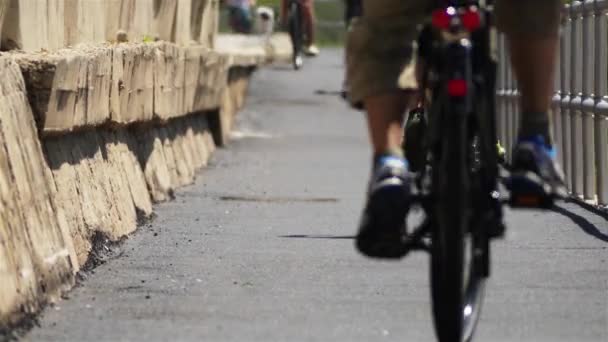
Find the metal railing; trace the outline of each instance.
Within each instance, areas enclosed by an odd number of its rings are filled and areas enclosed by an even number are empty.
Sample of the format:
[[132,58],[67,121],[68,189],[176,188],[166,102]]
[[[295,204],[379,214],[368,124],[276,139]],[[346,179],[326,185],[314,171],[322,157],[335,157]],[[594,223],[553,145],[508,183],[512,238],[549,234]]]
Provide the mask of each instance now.
[[[561,35],[560,57],[555,84],[555,93],[552,100],[552,124],[553,134],[558,150],[558,158],[565,171],[567,183],[573,197],[603,206],[608,206],[608,0],[588,0],[584,1],[572,1],[564,6],[563,13],[565,23]],[[507,45],[504,36],[498,35],[497,46],[499,57],[497,103],[497,119],[499,140],[506,146],[509,157],[517,135],[519,123],[519,94],[517,84],[512,74],[508,56]]]

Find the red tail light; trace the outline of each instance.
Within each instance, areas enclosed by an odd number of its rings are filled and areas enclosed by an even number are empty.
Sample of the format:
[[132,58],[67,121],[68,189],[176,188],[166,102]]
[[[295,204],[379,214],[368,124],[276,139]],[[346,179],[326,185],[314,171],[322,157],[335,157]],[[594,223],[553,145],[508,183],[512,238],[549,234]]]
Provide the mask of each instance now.
[[461,79],[456,79],[448,81],[447,87],[448,93],[451,97],[463,97],[467,95],[468,91],[468,86],[466,81]]
[[465,29],[466,29],[470,32],[471,32],[475,31],[481,27],[481,18],[480,13],[475,9],[473,8],[468,10],[464,13],[461,16],[462,23]]
[[447,9],[438,9],[433,12],[432,17],[432,25],[436,28],[441,30],[445,30],[449,29],[451,25],[452,15],[449,14]]

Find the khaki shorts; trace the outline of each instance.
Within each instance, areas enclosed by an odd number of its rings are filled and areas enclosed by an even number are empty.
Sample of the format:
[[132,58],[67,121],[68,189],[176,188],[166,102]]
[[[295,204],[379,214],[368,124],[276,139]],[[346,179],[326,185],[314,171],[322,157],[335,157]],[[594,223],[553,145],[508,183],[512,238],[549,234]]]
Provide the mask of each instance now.
[[[415,75],[415,42],[420,24],[427,18],[432,8],[433,0],[363,0],[364,15],[352,22],[347,41],[347,77],[351,103],[359,103],[367,97],[391,92],[402,89],[417,89],[418,85]],[[522,35],[538,37],[549,37],[558,35],[560,22],[561,0],[496,0],[496,26],[502,31],[510,35]]]

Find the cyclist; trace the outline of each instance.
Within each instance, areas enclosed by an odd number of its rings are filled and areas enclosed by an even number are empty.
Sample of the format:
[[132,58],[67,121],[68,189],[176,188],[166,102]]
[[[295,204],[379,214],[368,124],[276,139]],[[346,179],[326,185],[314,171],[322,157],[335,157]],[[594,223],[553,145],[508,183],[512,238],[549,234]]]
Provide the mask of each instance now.
[[[306,37],[305,46],[303,52],[308,56],[312,57],[317,56],[320,52],[318,48],[315,44],[315,19],[314,0],[299,0],[302,6],[302,20],[304,24],[304,33]],[[289,5],[289,0],[282,0],[281,5],[281,17],[283,21],[283,26],[287,28],[287,13]]]
[[[356,241],[358,250],[369,257],[391,258],[400,256],[400,240],[405,230],[405,217],[409,209],[411,176],[408,172],[408,162],[401,151],[403,114],[415,106],[418,85],[415,42],[420,24],[426,19],[433,8],[433,0],[363,0],[363,16],[352,22],[347,42],[347,77],[349,81],[349,99],[354,104],[362,104],[367,113],[368,125],[374,153],[366,204],[362,216]],[[510,181],[512,194],[529,194],[541,196],[562,197],[567,195],[562,173],[556,162],[551,139],[549,109],[558,46],[561,0],[497,0],[495,4],[497,28],[506,33],[514,71],[521,88],[522,119],[520,124],[519,141],[513,151],[513,172]]]

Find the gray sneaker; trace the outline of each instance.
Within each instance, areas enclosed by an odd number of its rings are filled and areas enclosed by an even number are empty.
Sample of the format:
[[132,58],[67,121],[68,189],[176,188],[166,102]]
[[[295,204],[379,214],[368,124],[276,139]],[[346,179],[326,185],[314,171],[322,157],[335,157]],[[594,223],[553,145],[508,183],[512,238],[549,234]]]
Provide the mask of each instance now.
[[367,203],[363,212],[358,233],[356,239],[356,247],[363,254],[369,257],[392,259],[402,257],[404,253],[403,242],[406,232],[406,215],[409,209],[411,193],[410,187],[411,179],[407,169],[407,162],[401,157],[388,155],[379,158],[372,176],[369,186]]

